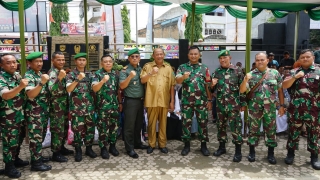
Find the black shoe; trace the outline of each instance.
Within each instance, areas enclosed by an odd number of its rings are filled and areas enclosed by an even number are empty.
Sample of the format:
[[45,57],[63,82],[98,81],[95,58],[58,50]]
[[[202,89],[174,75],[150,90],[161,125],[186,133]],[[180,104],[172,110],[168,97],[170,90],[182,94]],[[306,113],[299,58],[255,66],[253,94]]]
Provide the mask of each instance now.
[[162,153],[167,154],[168,153],[168,149],[165,147],[163,148],[159,148]]
[[207,149],[206,142],[201,142],[201,149],[200,149],[204,157],[205,156],[209,156],[210,154],[209,150]]
[[134,146],[134,149],[147,149],[148,147],[148,146],[141,144],[142,145]]
[[29,165],[29,161],[24,161],[18,157],[16,157],[14,161],[14,166],[17,167],[21,167],[28,166]]
[[109,159],[109,157],[110,157],[106,147],[104,146],[105,147],[101,148],[101,154],[100,154],[103,159]]
[[49,165],[43,164],[42,160],[40,159],[36,161],[32,161],[31,166],[31,171],[47,171],[51,170],[52,167]]
[[267,158],[270,164],[276,164],[277,162],[274,156],[274,147],[268,147],[268,154]]
[[18,171],[14,165],[14,162],[10,161],[12,162],[6,163],[5,162],[5,167],[4,174],[10,178],[17,178],[21,177],[21,173]]
[[41,157],[41,161],[44,163],[51,161],[51,157]]
[[311,162],[312,168],[316,170],[320,170],[320,162],[318,162],[318,154],[311,154]]
[[68,150],[70,149],[64,148],[66,147],[62,145],[61,148],[60,153],[65,156],[69,155],[74,154],[74,151],[72,150]]
[[295,155],[294,153],[294,149],[290,148],[289,150],[288,148],[288,152],[287,155],[285,159],[285,163],[289,165],[293,164],[294,159]]
[[148,146],[147,150],[147,154],[149,154],[153,153],[154,148],[153,148],[150,146]]
[[241,148],[241,144],[236,144],[235,147],[235,153],[233,158],[233,162],[240,162],[242,159]]
[[190,151],[190,141],[186,141],[188,142],[185,142],[185,145],[182,151],[181,150],[181,155],[184,156],[188,155],[188,154]]
[[115,144],[110,144],[109,149],[109,153],[110,153],[114,156],[118,156],[119,154],[118,150],[116,148]]
[[82,160],[82,151],[81,147],[75,147],[75,153],[76,151],[75,156],[75,161],[77,162],[81,162]]
[[59,152],[54,152],[52,156],[52,161],[61,162],[67,162],[68,160],[69,159],[65,157]]
[[139,157],[137,153],[133,150],[129,151],[127,151],[127,154],[132,158],[137,159]]
[[97,154],[92,150],[92,146],[86,146],[86,148],[85,155],[86,155],[92,158],[96,158],[97,156]]
[[220,142],[220,144],[218,150],[216,150],[213,154],[213,156],[221,156],[222,154],[226,154],[225,142],[224,144],[224,142]]
[[255,160],[255,146],[250,145],[250,150],[249,154],[247,158],[249,161],[250,162],[254,162]]

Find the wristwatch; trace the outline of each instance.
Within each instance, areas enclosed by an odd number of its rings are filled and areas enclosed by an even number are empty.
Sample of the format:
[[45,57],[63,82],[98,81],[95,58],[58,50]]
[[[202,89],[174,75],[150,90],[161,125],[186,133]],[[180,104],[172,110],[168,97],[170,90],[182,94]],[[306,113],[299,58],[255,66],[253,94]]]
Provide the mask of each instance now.
[[40,82],[38,85],[42,87],[44,86],[44,84]]
[[77,82],[81,81],[78,79],[73,80],[76,82]]

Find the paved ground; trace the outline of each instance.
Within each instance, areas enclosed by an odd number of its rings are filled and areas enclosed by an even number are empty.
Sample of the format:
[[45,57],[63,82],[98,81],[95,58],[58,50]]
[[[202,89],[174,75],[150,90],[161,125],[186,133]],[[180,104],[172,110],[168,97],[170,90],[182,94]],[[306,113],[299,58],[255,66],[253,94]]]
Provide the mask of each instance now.
[[[75,162],[73,156],[69,156],[69,162],[65,163],[49,162],[53,169],[48,172],[30,172],[30,165],[21,169],[22,175],[21,179],[57,179],[61,180],[84,179],[148,179],[191,179],[281,179],[304,179],[309,180],[320,179],[320,171],[314,171],[310,165],[310,156],[306,150],[306,138],[301,138],[300,145],[301,150],[296,153],[294,165],[288,166],[283,161],[286,154],[285,146],[287,135],[278,135],[278,146],[274,152],[278,161],[277,165],[270,165],[266,159],[267,149],[264,145],[262,136],[260,145],[256,148],[256,162],[250,163],[246,158],[249,151],[247,145],[243,146],[243,160],[239,163],[232,162],[234,147],[231,142],[227,146],[227,154],[217,158],[213,156],[205,157],[201,155],[200,148],[200,142],[194,139],[191,144],[191,151],[188,156],[182,157],[180,153],[183,147],[183,143],[179,141],[173,140],[168,142],[169,154],[162,154],[159,150],[155,150],[153,154],[148,155],[145,150],[136,150],[139,155],[139,159],[133,159],[125,154],[124,145],[123,141],[119,140],[116,147],[120,150],[120,156],[116,157],[111,156],[109,160],[103,160],[100,156],[94,159],[84,156],[82,162]],[[209,135],[210,139],[209,148],[212,154],[218,147],[217,139],[215,133],[217,130],[214,124],[209,124]],[[27,145],[23,145],[21,158],[30,160],[30,156]],[[52,155],[49,148],[43,150],[45,156]],[[93,150],[100,155],[100,148],[96,145]],[[0,162],[0,168],[4,168],[4,164]],[[6,176],[0,176],[0,179],[6,179]],[[2,162],[2,154],[0,160]],[[85,149],[83,147],[83,154]]]

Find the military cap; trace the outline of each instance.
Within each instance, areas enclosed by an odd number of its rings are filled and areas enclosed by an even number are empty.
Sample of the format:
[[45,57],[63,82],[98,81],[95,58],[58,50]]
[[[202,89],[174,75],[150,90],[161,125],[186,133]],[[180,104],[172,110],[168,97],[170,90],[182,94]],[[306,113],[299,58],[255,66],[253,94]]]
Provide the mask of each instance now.
[[230,56],[230,51],[228,50],[221,50],[218,56],[219,59],[221,56]]
[[133,54],[140,54],[139,49],[137,48],[135,48],[133,49],[128,52],[128,56],[131,56]]
[[74,57],[74,59],[76,59],[82,57],[86,58],[87,54],[88,53],[79,52],[81,53],[77,53]]
[[34,59],[39,58],[43,55],[43,52],[33,52],[29,54],[26,58],[26,60],[31,61]]

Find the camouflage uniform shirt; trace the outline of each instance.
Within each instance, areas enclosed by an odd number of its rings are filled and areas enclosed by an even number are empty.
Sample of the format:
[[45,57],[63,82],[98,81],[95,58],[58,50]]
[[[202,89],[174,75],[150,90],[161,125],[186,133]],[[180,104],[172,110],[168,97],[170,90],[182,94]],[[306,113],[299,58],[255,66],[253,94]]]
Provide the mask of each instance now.
[[240,106],[246,106],[245,98],[245,94],[240,94],[239,89],[241,83],[242,83],[244,75],[243,74],[241,68],[240,68],[236,66],[232,65],[228,68],[224,68],[220,67],[212,74],[212,78],[218,78],[218,83],[213,88],[217,90],[217,107],[220,109],[231,110],[235,108],[240,110]]
[[[73,91],[70,95],[70,114],[74,116],[84,116],[95,113],[94,112],[94,94],[92,90],[91,85],[92,74],[89,72],[85,72],[85,78],[84,78],[80,81],[79,81],[77,85]],[[78,68],[76,68],[68,74],[66,80],[67,86],[73,82],[81,72],[76,69]]]
[[[48,83],[44,84],[39,94],[34,98],[30,98],[27,100],[26,107],[26,115],[28,116],[32,114],[34,116],[41,116],[41,114],[50,112],[49,111],[49,99],[50,95],[48,89]],[[28,79],[28,84],[26,88],[25,87],[26,91],[27,91],[34,88],[35,87],[41,82],[41,77],[42,73],[40,71],[37,75],[34,70],[30,69],[25,74],[24,78],[27,79]]]
[[[24,114],[25,96],[24,90],[22,90],[13,98],[9,100],[3,100],[1,97],[0,108],[0,116],[1,120],[10,119],[11,116],[13,120],[17,123],[21,122],[24,119],[17,118],[19,119],[15,119],[15,115],[19,114],[23,117]],[[13,89],[19,85],[22,78],[20,74],[16,72],[12,75],[6,72],[2,71],[1,73],[0,71],[0,96],[2,97],[3,93],[5,92]],[[10,116],[8,117],[6,119],[6,116]]]
[[187,79],[182,82],[182,95],[181,104],[186,105],[191,104],[198,105],[202,105],[206,103],[208,101],[206,92],[205,85],[210,83],[205,82],[205,78],[207,66],[201,63],[193,64],[189,62],[179,66],[177,70],[177,74],[176,77],[182,76],[185,72],[190,72],[190,75],[188,79]]
[[104,111],[115,105],[118,106],[118,100],[117,98],[119,86],[119,77],[116,71],[114,70],[113,69],[110,73],[106,72],[103,68],[97,71],[96,72],[92,80],[92,85],[99,83],[104,77],[105,75],[109,75],[109,80],[102,86],[100,90],[96,92],[96,107],[99,107],[99,111]]
[[[63,78],[60,82],[58,78],[59,71],[57,68],[53,67],[49,70],[48,74],[50,78],[48,84],[48,88],[49,90],[51,95],[50,100],[50,112],[52,113],[60,111],[65,111],[65,109],[61,109],[61,107],[67,107],[67,102],[68,94],[66,90],[66,78]],[[64,103],[63,106],[60,106],[61,103]]]

